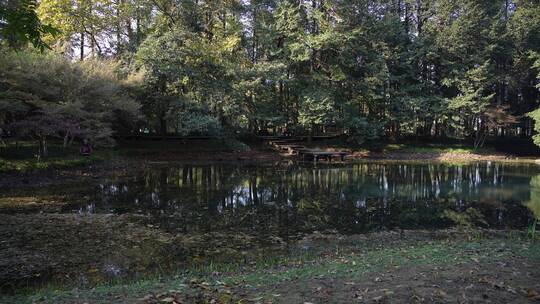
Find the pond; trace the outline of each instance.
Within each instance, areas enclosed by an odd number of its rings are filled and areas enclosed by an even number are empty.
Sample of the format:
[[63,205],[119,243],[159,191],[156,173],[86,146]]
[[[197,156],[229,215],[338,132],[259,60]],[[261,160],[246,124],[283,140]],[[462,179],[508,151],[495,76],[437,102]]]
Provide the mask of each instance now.
[[451,223],[441,217],[444,210],[451,209],[462,211],[469,207],[477,208],[483,213],[490,228],[522,228],[528,224],[531,215],[526,206],[534,195],[535,181],[540,177],[540,166],[532,164],[520,165],[504,163],[485,162],[463,165],[425,164],[396,163],[392,164],[369,163],[317,166],[298,164],[243,166],[229,164],[207,165],[181,165],[153,166],[124,177],[108,180],[97,185],[89,185],[83,202],[74,198],[72,203],[66,205],[61,211],[83,214],[104,213],[137,213],[149,215],[155,220],[155,224],[168,231],[180,231],[185,232],[222,230],[274,231],[280,234],[295,233],[299,231],[334,229],[342,233],[359,233],[382,229],[444,228]]
[[[0,215],[4,220],[0,227],[0,235],[10,250],[0,253],[0,282],[29,281],[33,278],[60,277],[68,281],[75,277],[94,282],[102,280],[100,274],[127,276],[143,273],[150,269],[178,266],[179,262],[199,260],[214,253],[223,258],[227,249],[231,256],[246,255],[245,250],[288,243],[314,231],[353,234],[385,230],[446,228],[455,224],[444,215],[446,210],[465,211],[472,206],[483,214],[483,227],[502,229],[524,229],[540,214],[540,166],[532,164],[485,162],[452,165],[437,163],[384,163],[314,164],[285,162],[274,164],[242,165],[226,163],[204,165],[196,164],[155,164],[117,174],[113,172],[105,178],[87,179],[52,187],[24,187],[20,189],[0,189]],[[30,209],[6,208],[6,202],[21,200],[26,197],[36,201]],[[62,203],[53,208],[39,207],[48,200],[58,200]],[[89,279],[90,274],[100,279]]]

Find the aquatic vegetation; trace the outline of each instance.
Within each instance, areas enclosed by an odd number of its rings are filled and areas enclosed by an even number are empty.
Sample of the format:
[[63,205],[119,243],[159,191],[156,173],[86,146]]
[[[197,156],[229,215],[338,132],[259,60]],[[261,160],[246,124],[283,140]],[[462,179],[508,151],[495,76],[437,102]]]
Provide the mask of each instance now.
[[461,231],[470,231],[474,228],[480,225],[487,225],[484,215],[476,208],[470,207],[465,210],[464,212],[460,212],[452,210],[445,210],[442,217],[449,219],[456,224],[458,229]]
[[535,220],[530,224],[529,225],[527,233],[531,238],[533,240],[535,240],[536,236],[536,229],[538,221],[539,220]]
[[530,187],[530,201],[527,202],[526,205],[532,213],[534,217],[528,227],[528,233],[534,240],[536,236],[536,229],[537,225],[540,220],[540,174],[531,178]]

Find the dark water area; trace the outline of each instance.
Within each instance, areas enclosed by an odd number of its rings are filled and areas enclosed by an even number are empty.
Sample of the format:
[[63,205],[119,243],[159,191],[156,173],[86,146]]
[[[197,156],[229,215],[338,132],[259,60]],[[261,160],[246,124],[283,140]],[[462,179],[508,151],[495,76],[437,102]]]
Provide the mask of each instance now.
[[442,215],[445,210],[465,211],[469,206],[481,210],[489,228],[525,228],[531,221],[534,215],[527,206],[539,205],[534,195],[540,178],[540,166],[533,164],[521,164],[482,162],[456,165],[405,163],[367,163],[317,166],[300,164],[242,166],[231,164],[154,166],[121,178],[111,179],[98,185],[89,185],[83,201],[77,200],[63,207],[62,212],[83,214],[106,213],[122,214],[133,213],[148,215],[157,226],[169,232],[220,231],[240,231],[277,234],[283,236],[300,232],[335,230],[341,233],[360,233],[386,229],[445,228],[453,223]]

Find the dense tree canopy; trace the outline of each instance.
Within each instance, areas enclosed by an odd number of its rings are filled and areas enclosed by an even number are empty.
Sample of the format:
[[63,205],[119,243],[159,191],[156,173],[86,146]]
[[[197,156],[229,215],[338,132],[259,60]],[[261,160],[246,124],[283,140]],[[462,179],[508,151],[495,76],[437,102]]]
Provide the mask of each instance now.
[[37,4],[36,0],[2,0],[0,3],[0,41],[6,41],[11,48],[17,48],[24,45],[28,42],[32,43],[34,47],[38,48],[43,51],[44,49],[49,47],[43,39],[43,35],[55,35],[59,32],[55,28],[47,24],[43,24],[38,17],[36,12]]
[[[405,136],[436,138],[453,137],[470,139],[476,147],[482,145],[488,136],[532,136],[534,118],[540,115],[535,110],[539,104],[540,2],[536,0],[261,0],[153,0],[78,0],[74,2],[61,0],[41,0],[37,12],[41,20],[57,29],[59,35],[43,32],[43,41],[72,60],[91,61],[114,67],[120,78],[141,78],[137,85],[129,87],[131,96],[140,104],[143,117],[131,131],[186,134],[219,134],[232,131],[258,134],[290,132],[300,134],[330,133],[347,135],[348,139],[358,142],[377,137],[400,138]],[[111,98],[106,88],[101,92],[88,93]],[[56,56],[44,58],[56,64]],[[58,87],[72,85],[59,80]],[[46,111],[60,111],[53,107]]]
[[0,64],[3,68],[0,79],[0,128],[6,130],[15,135],[31,137],[39,142],[41,156],[47,156],[47,138],[63,138],[65,147],[70,145],[74,138],[91,140],[94,145],[109,145],[113,143],[112,135],[113,129],[131,128],[131,122],[138,120],[139,105],[127,95],[123,84],[117,80],[113,66],[110,62],[87,61],[80,65],[75,65],[63,57],[53,54],[47,55],[29,52],[27,53],[0,53]]

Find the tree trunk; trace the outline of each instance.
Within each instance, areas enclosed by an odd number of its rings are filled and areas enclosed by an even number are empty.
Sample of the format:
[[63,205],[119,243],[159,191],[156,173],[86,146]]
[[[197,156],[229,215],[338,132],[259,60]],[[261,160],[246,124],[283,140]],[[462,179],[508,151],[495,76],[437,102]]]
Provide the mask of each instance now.
[[80,60],[83,61],[84,59],[84,52],[85,36],[84,31],[81,31],[80,36]]
[[116,55],[119,55],[121,52],[121,0],[116,0],[115,5],[116,3]]
[[166,136],[167,132],[167,122],[165,118],[163,117],[161,118],[160,119],[160,131],[161,135]]

